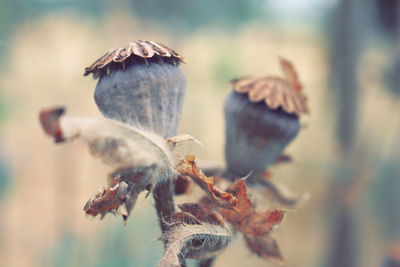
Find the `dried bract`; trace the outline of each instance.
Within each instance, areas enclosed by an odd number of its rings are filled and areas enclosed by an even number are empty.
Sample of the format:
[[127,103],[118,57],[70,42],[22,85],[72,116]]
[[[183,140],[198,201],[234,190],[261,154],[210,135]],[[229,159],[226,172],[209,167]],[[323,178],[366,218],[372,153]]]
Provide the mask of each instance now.
[[277,209],[272,210],[264,212],[257,212],[253,204],[249,198],[247,192],[246,184],[244,179],[239,179],[226,191],[229,192],[236,196],[238,200],[238,204],[235,210],[222,209],[221,214],[225,220],[229,222],[233,226],[235,230],[239,231],[247,235],[260,235],[268,233],[272,230],[274,226],[279,225],[282,221],[285,213],[283,210]]
[[237,198],[231,194],[221,190],[215,186],[215,177],[208,177],[204,175],[202,171],[198,168],[196,164],[194,155],[187,155],[182,162],[178,165],[177,170],[181,175],[189,176],[195,182],[207,193],[214,202],[214,203],[220,207],[230,209],[234,208],[237,204]]
[[266,235],[256,236],[244,235],[245,240],[248,247],[253,253],[267,260],[271,260],[279,264],[283,264],[284,261],[283,256],[279,248],[279,246],[276,240],[271,235],[267,234]]
[[118,183],[111,187],[103,190],[97,194],[87,202],[84,208],[85,213],[94,217],[100,214],[103,216],[108,212],[117,213],[118,209],[123,203],[126,198],[127,194],[128,185],[124,182],[120,183]]

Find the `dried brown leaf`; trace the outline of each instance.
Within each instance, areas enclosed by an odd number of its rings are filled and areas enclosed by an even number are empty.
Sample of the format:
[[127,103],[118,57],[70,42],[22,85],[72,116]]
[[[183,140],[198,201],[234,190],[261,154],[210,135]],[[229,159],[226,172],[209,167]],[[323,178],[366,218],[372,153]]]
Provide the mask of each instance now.
[[127,185],[125,182],[119,183],[118,183],[109,188],[102,190],[102,192],[98,192],[95,196],[86,203],[84,209],[85,213],[94,217],[100,214],[103,216],[107,213],[112,212],[116,213],[119,207],[123,204],[128,192],[127,191]]
[[221,214],[225,220],[229,222],[233,226],[235,230],[239,231],[247,235],[262,235],[267,233],[271,231],[273,227],[280,224],[283,219],[285,211],[278,209],[276,209],[264,212],[257,212],[248,196],[247,192],[247,188],[244,179],[239,179],[226,191],[229,192],[236,196],[238,200],[238,204],[235,210],[222,209]]
[[224,208],[229,209],[233,209],[237,204],[237,198],[230,193],[221,190],[215,186],[215,177],[208,177],[204,175],[202,171],[198,168],[196,164],[194,155],[187,155],[184,159],[178,166],[177,171],[182,175],[188,176],[202,188],[218,206]]
[[284,260],[281,252],[277,242],[271,235],[267,234],[266,235],[256,236],[248,235],[244,235],[245,240],[248,247],[253,253],[267,260],[271,260],[279,264],[283,264]]

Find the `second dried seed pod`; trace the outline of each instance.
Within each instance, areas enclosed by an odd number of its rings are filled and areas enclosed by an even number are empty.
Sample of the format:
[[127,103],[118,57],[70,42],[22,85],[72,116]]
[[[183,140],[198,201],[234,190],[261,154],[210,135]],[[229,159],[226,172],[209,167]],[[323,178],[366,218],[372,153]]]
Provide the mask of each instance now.
[[296,72],[290,62],[281,58],[281,66],[285,74],[285,78],[269,76],[259,78],[251,77],[234,80],[233,82],[234,91],[227,97],[224,108],[226,125],[226,133],[225,154],[227,166],[226,176],[233,178],[242,177],[252,173],[252,176],[263,173],[281,154],[284,149],[297,135],[300,128],[299,116],[307,111],[306,99],[302,92],[302,86],[298,80]]

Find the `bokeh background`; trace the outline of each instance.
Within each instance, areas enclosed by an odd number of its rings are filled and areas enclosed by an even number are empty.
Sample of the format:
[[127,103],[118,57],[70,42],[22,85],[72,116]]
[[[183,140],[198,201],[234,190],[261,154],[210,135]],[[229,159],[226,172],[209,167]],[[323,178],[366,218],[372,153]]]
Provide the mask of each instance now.
[[[86,219],[82,210],[85,202],[96,190],[105,184],[106,168],[90,156],[86,148],[77,143],[56,146],[45,136],[38,123],[38,111],[45,106],[66,105],[70,114],[102,117],[93,100],[93,93],[96,81],[89,77],[83,77],[83,68],[111,49],[120,47],[132,40],[153,40],[166,44],[185,56],[186,62],[182,67],[188,81],[181,131],[195,135],[205,146],[189,145],[184,150],[197,154],[201,162],[223,163],[224,132],[223,101],[231,89],[228,80],[247,75],[279,74],[278,55],[291,60],[297,68],[309,99],[311,113],[302,118],[303,130],[286,151],[294,158],[294,163],[273,167],[271,171],[275,177],[296,192],[311,192],[311,199],[287,214],[277,236],[288,266],[366,266],[384,266],[390,257],[400,259],[400,140],[400,0],[235,0],[225,1],[203,0],[118,0],[0,0],[0,206],[0,266],[154,266],[162,253],[162,243],[156,240],[160,234],[151,198],[139,200],[127,226],[123,226],[122,219],[109,216],[102,221]],[[231,246],[222,253],[214,266],[275,266],[250,253],[237,237]],[[201,193],[195,190],[188,199],[195,199]],[[177,197],[178,204],[188,198]]]

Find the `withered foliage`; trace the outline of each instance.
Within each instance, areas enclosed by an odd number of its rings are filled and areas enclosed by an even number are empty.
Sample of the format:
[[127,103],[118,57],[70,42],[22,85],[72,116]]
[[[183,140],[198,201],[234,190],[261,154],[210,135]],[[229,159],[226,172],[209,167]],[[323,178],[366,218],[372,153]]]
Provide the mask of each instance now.
[[210,214],[210,210],[214,209],[217,215],[221,215],[223,224],[229,224],[234,230],[243,234],[246,244],[251,251],[253,253],[265,259],[273,261],[277,263],[283,263],[283,257],[276,240],[272,235],[272,231],[281,223],[284,215],[284,210],[276,209],[264,212],[258,212],[255,206],[250,199],[247,192],[247,187],[244,179],[239,179],[226,190],[237,197],[238,203],[235,210],[217,207],[208,196],[201,199],[200,204],[191,204],[184,210],[194,210],[193,214],[200,216],[197,214]]
[[183,63],[184,61],[183,57],[176,52],[174,50],[163,45],[152,41],[132,41],[124,47],[115,49],[107,53],[89,66],[85,68],[85,76],[93,73],[95,79],[101,75],[107,75],[115,68],[125,68],[132,64],[139,62],[141,63],[151,61],[162,61],[173,64]]
[[253,253],[262,258],[273,261],[279,264],[283,264],[284,263],[284,259],[277,242],[276,239],[269,234],[263,234],[265,235],[258,236],[244,235],[245,240],[248,247]]
[[270,211],[262,212],[257,212],[247,193],[247,188],[244,179],[239,179],[226,191],[229,192],[236,196],[238,200],[238,204],[235,210],[222,209],[221,214],[225,220],[231,224],[235,230],[239,231],[247,235],[260,235],[268,233],[272,230],[273,227],[281,223],[283,219],[285,211],[279,209],[275,209]]
[[93,197],[85,204],[84,209],[85,213],[94,217],[100,214],[104,217],[108,212],[113,213],[117,213],[119,208],[123,203],[127,196],[128,191],[127,193],[128,185],[124,182],[121,183],[117,182],[112,187],[104,189],[98,193]]
[[271,76],[259,77],[261,78],[253,77],[247,77],[240,79],[236,79],[231,82],[233,85],[235,91],[239,93],[247,93],[250,101],[255,102],[264,101],[269,108],[274,109],[281,107],[286,113],[293,113],[299,116],[304,113],[308,112],[307,100],[306,96],[302,93],[302,86],[298,79],[297,73],[293,65],[288,60],[281,58],[280,61],[281,67],[285,75],[285,78]]
[[205,176],[203,172],[198,168],[196,164],[194,155],[186,155],[181,163],[178,165],[177,170],[181,175],[188,176],[204,190],[214,202],[214,203],[220,207],[230,209],[234,208],[238,202],[237,198],[230,193],[224,191],[220,189],[215,186],[215,177],[209,177]]

